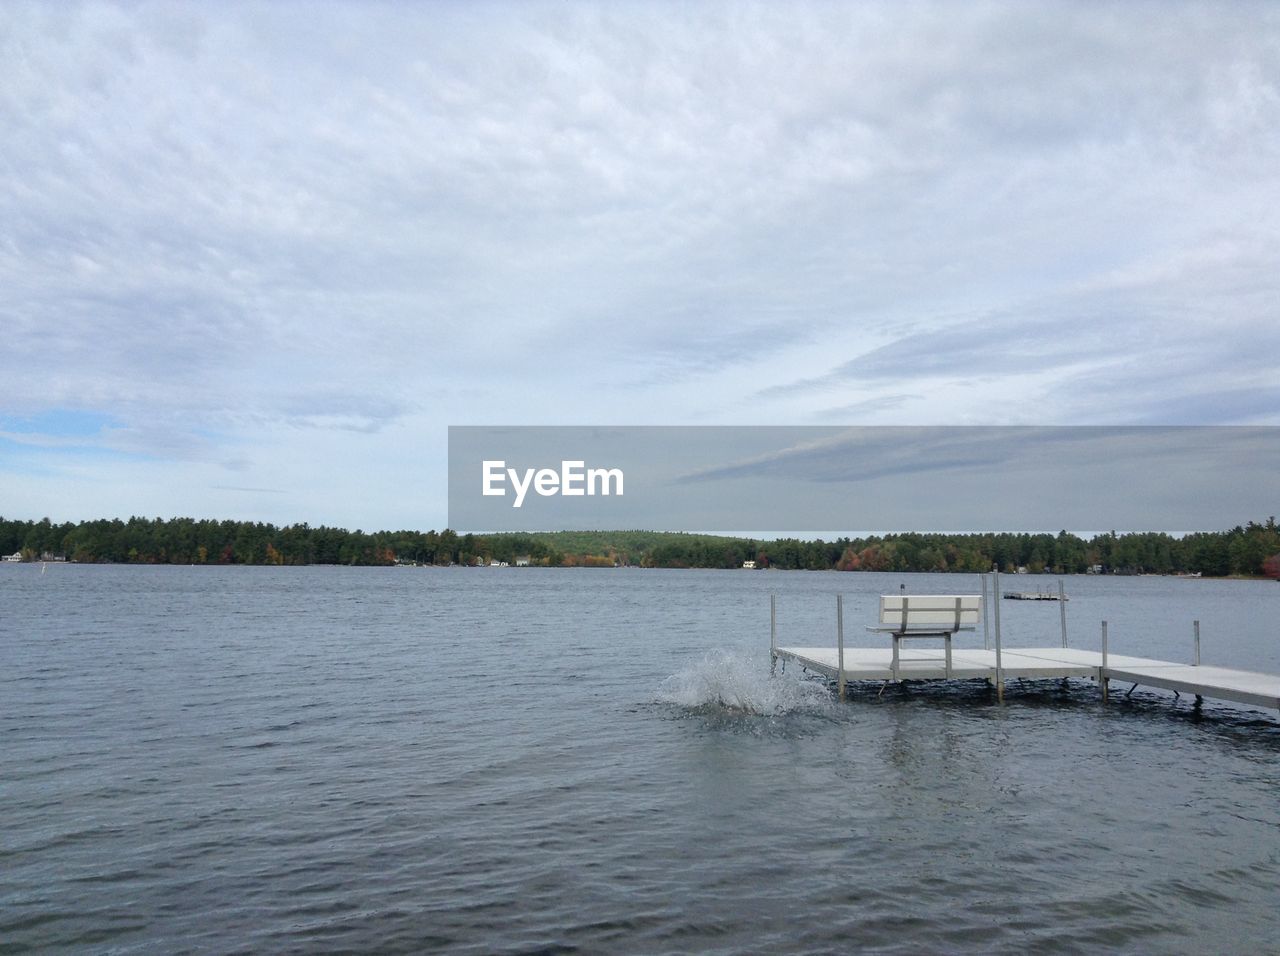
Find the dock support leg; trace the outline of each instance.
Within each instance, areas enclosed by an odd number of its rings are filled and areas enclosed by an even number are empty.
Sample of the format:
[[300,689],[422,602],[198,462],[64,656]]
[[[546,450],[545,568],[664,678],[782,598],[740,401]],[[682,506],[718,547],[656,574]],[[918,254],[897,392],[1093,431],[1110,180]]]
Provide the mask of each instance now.
[[1002,706],[1004,702],[1004,679],[1002,661],[1002,640],[999,589],[999,574],[998,569],[993,569],[992,578],[992,600],[994,604],[994,612],[996,663],[996,684],[997,702]]
[[770,598],[770,638],[771,660],[771,677],[774,674],[777,660],[776,649],[776,594],[771,593]]
[[1099,682],[1101,690],[1102,700],[1105,705],[1108,701],[1109,679],[1107,675],[1108,655],[1108,623],[1104,620],[1101,625],[1102,629],[1102,665],[1099,671]]
[[[778,660],[778,656],[776,652],[776,594],[770,593],[770,641],[771,663],[770,674],[771,678],[775,676]],[[785,658],[783,664],[783,671],[785,674]]]
[[846,701],[846,689],[844,661],[843,617],[842,608],[842,595],[837,593],[837,630],[838,652],[838,688],[840,701]]
[[1059,577],[1058,584],[1058,596],[1060,611],[1061,637],[1061,643],[1063,648],[1068,647],[1066,616],[1066,599],[1063,581]]

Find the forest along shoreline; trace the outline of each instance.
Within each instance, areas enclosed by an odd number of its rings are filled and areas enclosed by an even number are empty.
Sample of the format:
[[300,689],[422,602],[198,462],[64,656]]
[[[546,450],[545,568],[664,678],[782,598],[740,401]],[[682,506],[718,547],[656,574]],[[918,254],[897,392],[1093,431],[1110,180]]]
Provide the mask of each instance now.
[[1069,574],[1169,574],[1280,579],[1280,530],[1273,515],[1264,522],[1176,536],[1163,532],[1102,533],[1086,539],[1071,533],[907,533],[805,540],[797,538],[769,540],[657,531],[568,531],[537,533],[460,534],[453,530],[364,532],[304,523],[282,526],[259,522],[182,518],[97,519],[77,523],[0,519],[0,555],[8,562],[57,561],[92,563],[238,565],[418,565],[693,568],[740,568],[753,563],[756,569],[980,573],[996,567],[1006,572]]

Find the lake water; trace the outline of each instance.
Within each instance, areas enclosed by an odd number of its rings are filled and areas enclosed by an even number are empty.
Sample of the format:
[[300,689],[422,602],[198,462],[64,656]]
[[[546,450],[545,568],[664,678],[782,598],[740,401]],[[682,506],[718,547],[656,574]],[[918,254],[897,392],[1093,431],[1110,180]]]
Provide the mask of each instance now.
[[[977,580],[960,576],[633,570],[79,567],[0,565],[0,951],[187,952],[901,952],[1280,952],[1280,718],[1207,700],[1201,712],[1153,691],[1103,704],[1091,684],[1013,683],[1003,709],[980,684],[860,690],[840,705],[820,682],[768,677],[768,593],[778,593],[780,644],[834,644],[834,593],[843,591],[849,641],[869,644],[878,593],[976,592]],[[1108,618],[1113,651],[1190,661],[1192,618],[1202,620],[1203,662],[1280,672],[1280,587],[1274,583],[1140,578],[1067,578],[1071,644],[1096,649],[1100,619]],[[1003,602],[1007,645],[1058,642],[1057,604]],[[1016,578],[1001,583],[1030,590],[1050,579]]]

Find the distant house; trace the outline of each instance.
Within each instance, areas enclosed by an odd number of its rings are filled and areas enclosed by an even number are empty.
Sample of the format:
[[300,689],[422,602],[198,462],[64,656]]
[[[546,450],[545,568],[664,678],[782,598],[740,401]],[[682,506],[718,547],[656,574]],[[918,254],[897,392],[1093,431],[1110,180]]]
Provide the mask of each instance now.
[[515,567],[526,567],[530,566],[530,556],[528,555],[516,556],[515,563]]
[[6,563],[17,563],[22,561],[21,551],[17,551],[11,555],[6,555],[1,559]]
[[742,569],[756,569],[756,562],[753,560],[745,560],[742,565]]

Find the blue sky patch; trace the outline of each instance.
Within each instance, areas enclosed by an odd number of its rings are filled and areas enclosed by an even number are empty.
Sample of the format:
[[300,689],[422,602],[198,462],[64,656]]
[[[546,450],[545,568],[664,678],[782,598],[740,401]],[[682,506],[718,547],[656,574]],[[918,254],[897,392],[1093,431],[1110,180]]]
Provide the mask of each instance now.
[[0,416],[0,432],[57,438],[89,438],[97,436],[106,428],[120,424],[110,416],[97,412],[69,409],[51,409],[32,416],[20,416],[6,415]]

